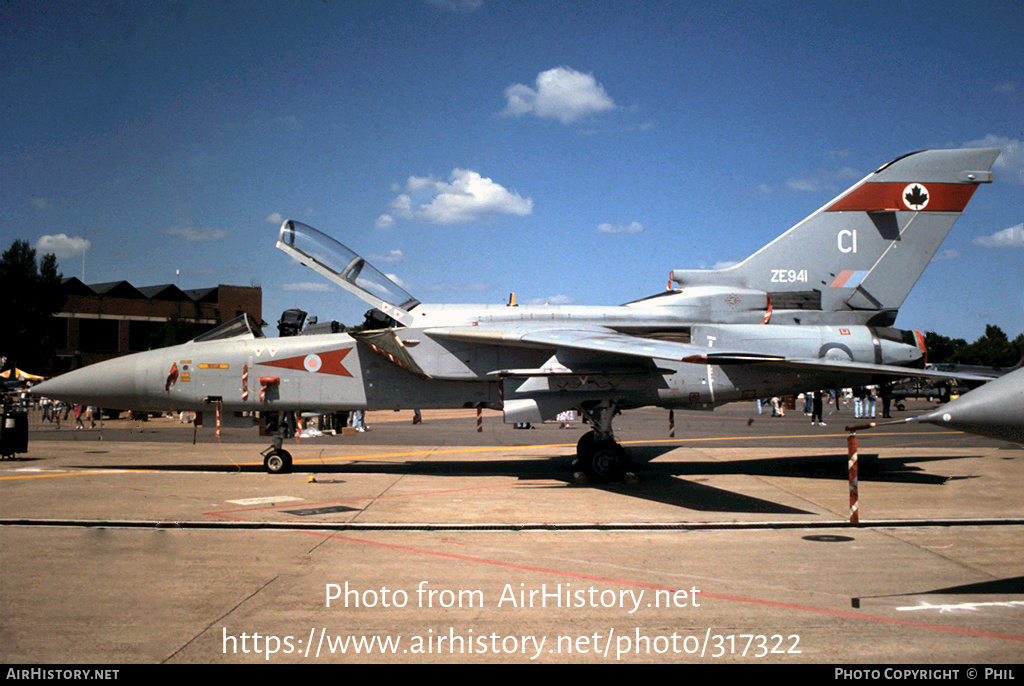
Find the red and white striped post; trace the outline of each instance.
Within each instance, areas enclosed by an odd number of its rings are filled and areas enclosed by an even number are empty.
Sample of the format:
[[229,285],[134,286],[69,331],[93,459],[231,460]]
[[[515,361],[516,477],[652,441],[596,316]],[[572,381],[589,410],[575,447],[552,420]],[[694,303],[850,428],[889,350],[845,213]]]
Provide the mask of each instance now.
[[247,402],[249,393],[248,386],[248,366],[243,364],[242,373],[242,400]]
[[669,416],[669,438],[675,438],[674,412],[674,410],[670,409]]
[[477,433],[482,433],[482,408],[478,407],[476,410],[476,422],[477,430],[476,428]]
[[219,439],[221,436],[221,405],[219,401],[215,405],[215,437]]
[[849,433],[848,440],[848,463],[850,498],[850,524],[859,524],[858,464],[858,444],[856,434],[857,430],[865,430],[874,428],[878,426],[903,424],[914,421],[914,418],[879,423],[875,422],[845,426]]
[[859,524],[858,463],[858,440],[855,432],[850,432],[848,439],[848,463],[849,483],[850,505],[850,524]]

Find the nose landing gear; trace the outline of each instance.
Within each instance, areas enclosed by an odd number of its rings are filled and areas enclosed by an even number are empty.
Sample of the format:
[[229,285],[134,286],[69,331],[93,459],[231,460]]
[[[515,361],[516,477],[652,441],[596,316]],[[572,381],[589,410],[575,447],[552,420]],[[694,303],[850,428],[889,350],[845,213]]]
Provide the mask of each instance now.
[[271,474],[282,474],[291,472],[292,464],[292,458],[289,452],[279,447],[271,446],[261,453],[264,457],[264,466],[267,472]]
[[290,453],[282,448],[287,427],[281,416],[277,416],[276,422],[268,422],[268,429],[272,431],[272,445],[260,453],[264,456],[264,467],[269,474],[283,474],[290,473],[292,468],[292,458]]

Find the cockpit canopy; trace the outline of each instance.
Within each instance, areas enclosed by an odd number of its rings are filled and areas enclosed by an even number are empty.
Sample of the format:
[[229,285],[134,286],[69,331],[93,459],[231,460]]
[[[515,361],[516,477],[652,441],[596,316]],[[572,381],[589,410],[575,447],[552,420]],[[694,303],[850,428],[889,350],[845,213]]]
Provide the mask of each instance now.
[[281,226],[277,247],[320,274],[400,322],[408,324],[411,317],[408,312],[417,306],[420,302],[353,251],[320,231],[299,222],[287,220]]
[[243,314],[195,338],[192,342],[199,343],[241,337],[252,339],[265,337],[258,323],[246,313]]

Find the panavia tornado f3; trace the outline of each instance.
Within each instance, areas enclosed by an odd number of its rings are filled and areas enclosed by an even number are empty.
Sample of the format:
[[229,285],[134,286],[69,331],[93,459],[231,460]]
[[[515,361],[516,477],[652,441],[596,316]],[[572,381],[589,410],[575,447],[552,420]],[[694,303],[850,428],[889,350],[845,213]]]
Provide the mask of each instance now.
[[[619,306],[565,306],[463,305],[422,303],[346,247],[313,228],[294,221],[283,222],[276,247],[385,314],[389,327],[374,330],[267,338],[244,316],[182,345],[133,354],[76,370],[38,385],[40,395],[109,408],[237,413],[371,409],[494,408],[503,411],[505,423],[547,421],[568,410],[578,410],[591,428],[577,444],[580,463],[593,480],[619,480],[628,468],[628,456],[613,436],[612,421],[620,410],[644,406],[705,411],[729,402],[874,383],[906,377],[965,378],[926,370],[923,335],[893,328],[897,311],[980,184],[990,183],[998,149],[926,150],[905,155],[882,166],[738,265],[722,270],[673,270],[667,291]],[[265,452],[268,471],[289,471],[292,459],[277,443]]]

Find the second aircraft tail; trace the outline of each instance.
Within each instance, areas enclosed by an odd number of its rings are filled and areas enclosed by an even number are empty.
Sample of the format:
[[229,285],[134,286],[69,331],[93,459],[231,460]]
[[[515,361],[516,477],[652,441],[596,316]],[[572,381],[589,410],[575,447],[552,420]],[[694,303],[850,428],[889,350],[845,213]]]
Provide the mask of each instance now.
[[775,312],[780,310],[863,311],[865,323],[888,325],[964,209],[979,184],[992,182],[991,167],[1000,153],[999,149],[928,150],[904,155],[878,169],[738,265],[724,270],[673,270],[670,279],[681,286],[712,285],[744,287],[768,292]]

